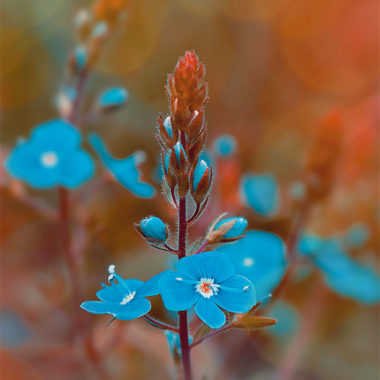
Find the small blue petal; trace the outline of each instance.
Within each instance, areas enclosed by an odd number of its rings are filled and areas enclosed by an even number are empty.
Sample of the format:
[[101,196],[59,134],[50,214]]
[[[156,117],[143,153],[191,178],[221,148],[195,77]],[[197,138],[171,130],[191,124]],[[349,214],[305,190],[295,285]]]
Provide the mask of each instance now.
[[108,286],[104,285],[104,288],[100,289],[96,294],[97,298],[104,302],[119,304],[122,301],[123,297],[123,293],[116,290],[114,286]]
[[191,283],[187,281],[181,280],[181,274],[173,272],[169,272],[162,276],[159,280],[159,286],[162,299],[166,309],[173,311],[181,311],[189,309],[193,306],[200,296],[195,290],[195,282]]
[[228,278],[234,273],[234,268],[230,261],[223,255],[215,251],[210,251],[186,257],[179,260],[176,266],[176,269],[185,276],[196,281],[200,280],[202,277],[214,279],[217,284]]
[[120,320],[126,321],[138,318],[146,314],[150,311],[151,307],[150,301],[145,298],[136,297],[131,301],[125,305],[122,305],[119,310],[114,316]]
[[178,167],[180,163],[180,155],[181,151],[185,158],[187,157],[184,149],[181,143],[179,141],[175,144],[174,149],[174,150],[176,157]]
[[120,305],[108,303],[97,301],[86,301],[81,304],[80,307],[88,312],[95,314],[109,314],[113,315],[117,313],[120,307]]
[[225,314],[221,310],[215,303],[213,299],[209,299],[202,297],[198,301],[195,306],[195,311],[199,318],[206,324],[210,327],[214,329],[220,328],[225,324],[226,320]]
[[173,136],[173,129],[171,123],[171,119],[169,115],[165,120],[164,123],[164,129],[165,127],[167,134],[168,132],[168,135],[172,140]]
[[106,91],[100,95],[98,102],[101,107],[114,107],[123,105],[126,101],[128,96],[128,92],[126,89],[122,88],[111,88]]
[[231,155],[235,153],[237,144],[236,139],[232,136],[228,134],[224,134],[226,135],[222,135],[214,141],[213,145],[213,149],[216,154],[220,156],[227,156]]
[[105,165],[112,173],[117,180],[126,188],[138,197],[149,198],[153,197],[155,193],[155,189],[149,184],[141,181],[140,176],[140,172],[137,166],[142,161],[142,154],[136,153],[124,159],[115,159],[110,155],[101,139],[95,134],[91,134],[89,137],[89,141],[92,146],[99,155]]
[[313,235],[304,235],[300,240],[298,244],[298,248],[299,252],[303,255],[310,255],[314,254],[320,249],[323,242],[323,239],[317,236]]
[[234,238],[240,236],[244,231],[245,230],[248,223],[246,219],[241,217],[231,217],[222,220],[216,224],[215,229],[216,230],[221,226],[227,222],[229,222],[233,220],[235,220],[235,224],[233,226],[223,237],[224,238]]
[[223,281],[220,285],[220,290],[213,298],[217,304],[223,309],[236,313],[245,313],[249,311],[257,302],[256,293],[255,289],[252,283],[246,278],[240,275],[233,275],[233,276]]
[[160,292],[159,285],[159,281],[161,277],[169,273],[168,269],[154,276],[144,283],[138,291],[138,295],[144,297],[158,295]]
[[[197,188],[199,183],[203,177],[208,167],[205,161],[203,160],[198,160],[198,162],[194,171],[194,175],[193,182],[192,187],[193,185],[193,191],[196,191]],[[209,176],[210,178],[210,173]]]
[[254,211],[263,216],[269,216],[275,214],[279,206],[279,193],[276,179],[270,175],[245,175],[242,180],[241,187],[241,191],[242,197],[245,201]]

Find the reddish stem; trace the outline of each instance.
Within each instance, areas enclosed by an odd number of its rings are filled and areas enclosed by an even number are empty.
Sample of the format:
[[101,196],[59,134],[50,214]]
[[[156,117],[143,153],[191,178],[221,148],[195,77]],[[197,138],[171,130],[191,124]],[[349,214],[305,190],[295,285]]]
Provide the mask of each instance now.
[[230,323],[229,325],[226,326],[216,330],[213,330],[213,331],[198,339],[191,344],[190,348],[192,348],[198,345],[204,341],[225,331],[231,327]]
[[[190,350],[188,332],[187,311],[181,311],[178,313],[179,317],[179,333],[182,353],[181,357],[182,361],[184,376],[184,380],[191,380],[192,378],[191,367]],[[178,210],[178,221],[179,225],[178,240],[178,258],[180,259],[186,256],[187,225],[186,220],[186,198],[180,198]]]
[[157,326],[163,329],[172,331],[177,333],[179,332],[178,329],[170,325],[163,322],[159,321],[152,317],[147,314],[143,317],[143,318],[148,321]]
[[206,241],[202,243],[202,244],[194,254],[198,254],[202,252],[203,252],[204,248],[206,248],[208,246],[208,242],[206,239]]

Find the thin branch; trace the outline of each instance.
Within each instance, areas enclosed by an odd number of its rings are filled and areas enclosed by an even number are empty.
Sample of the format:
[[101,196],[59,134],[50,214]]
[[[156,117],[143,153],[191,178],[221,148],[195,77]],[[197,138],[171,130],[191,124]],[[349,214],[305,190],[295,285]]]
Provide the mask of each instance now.
[[186,221],[187,225],[191,224],[196,218],[198,215],[200,209],[200,205],[201,204],[197,203],[196,208],[193,214],[190,219],[189,219]]
[[179,331],[177,328],[171,325],[165,323],[161,321],[159,321],[152,317],[148,315],[144,315],[143,318],[150,324],[156,325],[158,327],[162,329],[169,330],[178,333]]
[[192,348],[198,345],[204,341],[214,336],[218,335],[223,332],[227,330],[231,327],[231,324],[216,330],[214,330],[211,332],[193,342],[190,346],[190,348]]

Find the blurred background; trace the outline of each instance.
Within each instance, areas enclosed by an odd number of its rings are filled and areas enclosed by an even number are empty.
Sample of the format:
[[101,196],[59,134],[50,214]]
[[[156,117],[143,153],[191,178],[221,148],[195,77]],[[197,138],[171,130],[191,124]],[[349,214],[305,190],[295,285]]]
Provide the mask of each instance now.
[[[379,5],[378,1],[321,0],[317,2],[304,0],[142,0],[129,2],[94,66],[85,88],[84,113],[104,89],[115,86],[124,87],[129,91],[127,106],[116,112],[87,120],[82,133],[95,132],[101,136],[115,157],[125,157],[138,150],[146,151],[147,159],[141,167],[144,180],[156,186],[157,194],[153,199],[138,199],[115,181],[106,181],[105,186],[82,188],[72,192],[77,201],[73,216],[73,234],[81,270],[85,299],[94,299],[95,292],[106,279],[106,266],[114,262],[123,277],[146,279],[165,268],[166,258],[146,246],[133,227],[133,223],[150,214],[161,216],[175,229],[175,214],[161,195],[156,169],[159,162],[159,147],[154,137],[157,115],[169,112],[164,86],[178,59],[186,50],[195,50],[206,67],[210,98],[206,112],[209,148],[218,136],[227,133],[235,137],[237,144],[235,153],[217,163],[212,202],[191,234],[199,239],[214,218],[223,211],[247,217],[250,229],[271,230],[286,240],[295,209],[290,187],[302,178],[317,127],[329,112],[337,109],[342,119],[341,154],[337,157],[331,190],[316,202],[303,228],[308,232],[324,237],[338,237],[358,222],[367,230],[368,239],[347,254],[378,272],[379,240]],[[60,250],[59,228],[56,222],[36,209],[33,202],[24,202],[26,193],[53,209],[57,206],[56,190],[37,191],[13,179],[1,169],[1,301],[0,334],[2,379],[77,379],[92,378],[81,349],[72,344],[70,289]],[[323,302],[313,305],[315,272],[294,282],[282,294],[282,304],[263,310],[264,315],[276,317],[274,307],[278,306],[281,329],[227,334],[194,349],[193,360],[197,379],[206,374],[208,379],[272,379],[289,351],[293,337],[305,337],[302,352],[296,352],[296,367],[291,379],[379,379],[379,308],[334,293],[323,285]],[[27,137],[34,126],[59,116],[56,106],[56,95],[63,82],[68,56],[77,45],[73,17],[83,8],[91,9],[93,2],[78,0],[34,0],[22,2],[3,0],[1,4],[1,158],[5,158],[20,137]],[[115,322],[106,329],[107,317],[86,316],[97,353],[93,356],[112,379],[158,379],[175,378],[174,365],[163,333],[139,321]],[[260,174],[269,173],[277,180],[281,201],[276,215],[263,217],[244,205],[239,192],[241,177],[247,173]],[[310,332],[304,325],[314,307],[318,309],[318,317]],[[153,313],[166,319],[158,296],[153,299]],[[104,169],[98,164],[97,176],[104,175]],[[85,141],[87,151],[96,156]]]

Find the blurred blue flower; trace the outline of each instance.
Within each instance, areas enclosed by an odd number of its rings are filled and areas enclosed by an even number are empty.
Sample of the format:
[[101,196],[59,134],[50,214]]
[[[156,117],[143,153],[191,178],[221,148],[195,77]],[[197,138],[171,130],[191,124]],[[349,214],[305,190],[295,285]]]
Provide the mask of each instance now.
[[[181,357],[181,347],[180,338],[179,334],[169,330],[165,330],[165,333],[170,352],[173,357],[177,357],[175,356]],[[190,335],[188,338],[189,344],[190,345],[193,339]]]
[[106,110],[113,109],[117,108],[123,105],[126,101],[128,96],[128,92],[126,89],[122,88],[110,88],[101,94],[98,100],[98,103],[101,108]]
[[5,163],[5,167],[10,174],[19,179],[23,180],[33,187],[38,188],[49,188],[60,185],[69,188],[75,188],[79,186],[84,182],[91,178],[94,172],[94,165],[92,159],[85,151],[80,148],[81,138],[80,132],[75,128],[63,120],[53,120],[37,127],[32,131],[30,139],[26,141],[22,141],[16,146],[8,157]]
[[342,249],[340,241],[334,238],[324,239],[311,235],[306,235],[301,240],[299,246],[300,253],[310,258],[313,264],[319,268],[323,273],[326,284],[335,292],[345,297],[351,298],[366,304],[373,304],[380,301],[380,276],[371,268],[366,267],[358,263],[346,254]]
[[100,301],[88,301],[84,302],[79,306],[83,309],[94,314],[108,314],[119,320],[130,320],[138,318],[146,314],[150,311],[151,307],[150,301],[144,297],[156,295],[159,293],[158,286],[158,280],[165,272],[160,273],[144,283],[143,281],[135,279],[122,279],[115,271],[115,265],[110,265],[108,270],[109,274],[108,280],[112,284],[109,286],[102,284],[102,288],[96,293],[97,297]]
[[214,141],[213,146],[213,150],[217,155],[222,156],[228,156],[233,154],[236,150],[237,144],[236,139],[232,136],[228,134],[225,134],[220,136]]
[[74,53],[75,57],[75,61],[77,69],[81,70],[82,69],[86,66],[87,62],[87,52],[85,46],[81,45],[80,45],[76,47]]
[[231,221],[235,221],[235,223],[231,229],[227,231],[227,233],[223,235],[223,238],[229,239],[231,238],[235,238],[242,235],[247,226],[248,223],[246,219],[242,217],[231,217],[222,220],[215,225],[214,230],[216,230],[224,224]]
[[139,151],[124,159],[116,159],[111,156],[99,136],[95,134],[90,134],[89,141],[92,146],[99,155],[102,160],[104,165],[111,171],[114,176],[121,184],[135,195],[144,198],[152,198],[155,194],[155,190],[151,185],[140,180],[140,172],[137,166],[145,159],[144,153]]
[[279,204],[279,194],[277,180],[271,175],[245,175],[242,180],[241,185],[241,195],[244,201],[257,213],[264,216],[269,216],[274,214],[278,210]]
[[248,231],[246,234],[247,236],[235,242],[218,247],[217,250],[225,255],[234,264],[236,273],[248,278],[254,285],[256,290],[258,299],[260,301],[270,293],[280,282],[285,272],[286,267],[285,254],[285,246],[282,240],[277,236],[271,233],[262,231]]
[[201,320],[211,328],[219,328],[225,324],[226,320],[225,315],[220,308],[236,313],[244,313],[249,311],[257,302],[255,289],[252,283],[245,277],[235,274],[234,268],[230,261],[223,255],[214,251],[210,251],[180,259],[177,264],[175,273],[170,271],[159,279],[159,286],[161,295],[165,306],[168,310],[175,311],[180,311],[189,309],[195,304],[195,312]]

